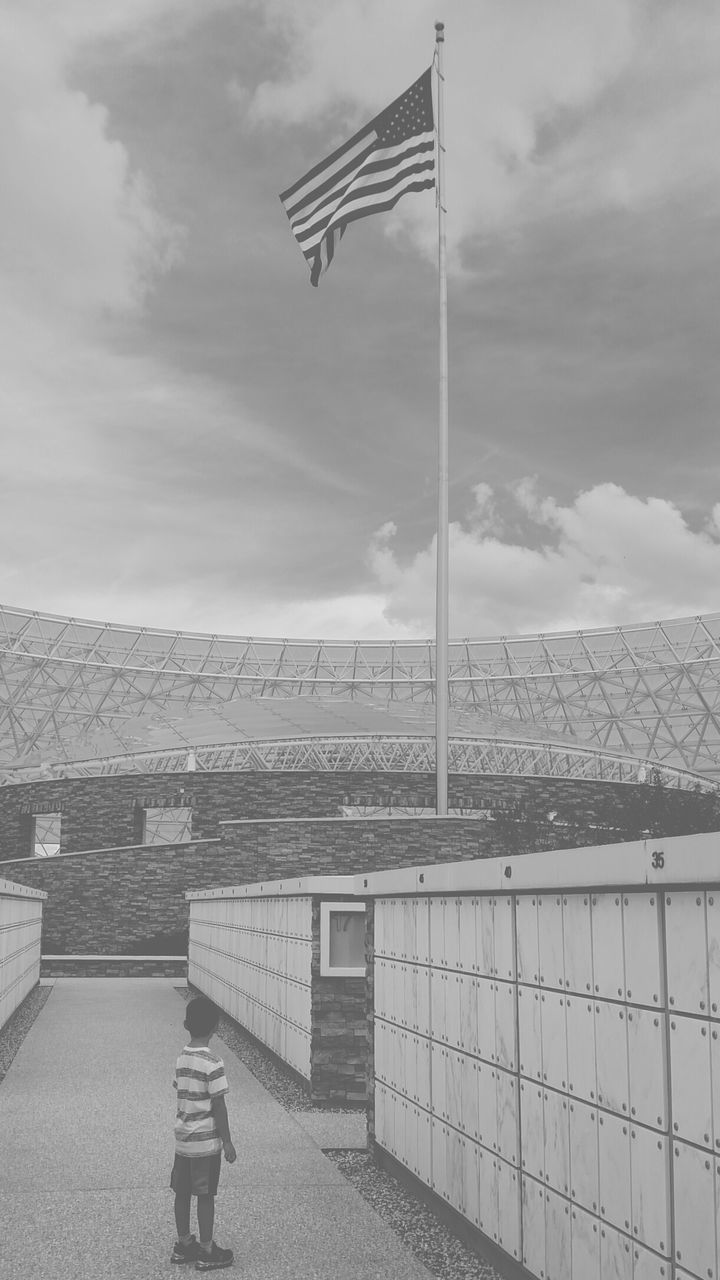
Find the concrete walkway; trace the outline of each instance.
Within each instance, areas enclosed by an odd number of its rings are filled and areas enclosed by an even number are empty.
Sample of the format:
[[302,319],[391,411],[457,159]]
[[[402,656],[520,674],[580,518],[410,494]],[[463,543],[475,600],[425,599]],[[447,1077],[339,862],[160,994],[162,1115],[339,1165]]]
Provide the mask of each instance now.
[[[0,1275],[6,1280],[95,1280],[109,1276],[135,1280],[195,1274],[194,1268],[171,1267],[169,1260],[175,1233],[169,1177],[173,1156],[174,1091],[172,1087],[174,1061],[184,1042],[184,1003],[168,979],[70,979],[55,979],[55,988],[24,1041],[0,1089]],[[276,1102],[221,1041],[213,1041],[224,1058],[230,1089],[228,1109],[238,1160],[232,1167],[224,1162],[216,1207],[216,1239],[234,1250],[236,1263],[226,1274],[261,1280],[426,1280],[430,1276],[320,1150],[310,1133]]]

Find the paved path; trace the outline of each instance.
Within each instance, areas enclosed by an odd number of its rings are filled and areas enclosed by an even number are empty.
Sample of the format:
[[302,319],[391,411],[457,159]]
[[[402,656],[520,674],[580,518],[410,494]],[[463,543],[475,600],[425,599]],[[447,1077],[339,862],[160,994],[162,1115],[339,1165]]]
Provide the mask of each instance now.
[[[134,1280],[195,1274],[194,1268],[170,1267],[169,1258],[175,1234],[169,1175],[173,1157],[174,1061],[183,1044],[184,1003],[169,979],[74,979],[55,979],[55,988],[24,1041],[0,1089],[0,1276],[5,1280],[101,1280],[106,1276]],[[216,1239],[235,1251],[236,1265],[225,1273],[259,1280],[428,1280],[429,1275],[320,1150],[310,1133],[267,1092],[223,1043],[215,1042],[224,1059],[230,1087],[228,1109],[238,1160],[234,1166],[223,1164],[216,1208]]]

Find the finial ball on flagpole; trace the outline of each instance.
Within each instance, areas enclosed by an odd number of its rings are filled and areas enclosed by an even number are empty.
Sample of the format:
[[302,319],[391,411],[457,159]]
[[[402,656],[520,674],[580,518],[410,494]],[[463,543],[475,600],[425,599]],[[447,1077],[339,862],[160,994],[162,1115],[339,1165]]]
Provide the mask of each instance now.
[[436,38],[436,42],[440,42],[444,41],[444,22],[435,22]]

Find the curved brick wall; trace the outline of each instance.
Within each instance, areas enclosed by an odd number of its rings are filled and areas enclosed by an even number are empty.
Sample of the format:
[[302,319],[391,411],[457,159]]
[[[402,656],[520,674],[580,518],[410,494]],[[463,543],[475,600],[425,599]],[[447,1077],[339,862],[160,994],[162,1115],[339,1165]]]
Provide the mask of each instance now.
[[[233,772],[131,775],[37,782],[0,788],[0,861],[30,856],[29,815],[33,812],[62,811],[61,853],[138,844],[140,837],[137,805],[191,804],[193,811],[192,838],[209,840],[222,834],[222,819],[338,816],[344,804],[385,804],[434,805],[434,779],[423,773]],[[536,828],[540,840],[550,812],[556,813],[552,846],[598,843],[606,839],[637,838],[643,833],[687,834],[720,828],[720,798],[713,795],[672,790],[649,785],[510,776],[450,775],[448,805],[487,808],[497,824],[522,822]]]

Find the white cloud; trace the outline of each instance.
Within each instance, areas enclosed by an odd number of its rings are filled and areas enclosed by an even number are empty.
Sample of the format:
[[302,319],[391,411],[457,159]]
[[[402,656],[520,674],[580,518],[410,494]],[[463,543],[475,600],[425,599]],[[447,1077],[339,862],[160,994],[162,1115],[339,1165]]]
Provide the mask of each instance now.
[[3,196],[3,255],[0,279],[5,306],[58,313],[64,326],[106,311],[125,311],[137,308],[156,274],[168,264],[177,245],[177,231],[154,205],[145,177],[133,167],[125,146],[112,136],[107,110],[70,85],[67,71],[77,46],[51,22],[43,22],[37,7],[0,9],[0,167]]
[[[717,610],[720,575],[720,505],[715,508],[704,530],[694,532],[676,506],[665,499],[634,497],[617,484],[603,483],[579,494],[571,504],[563,506],[553,497],[539,497],[531,481],[524,481],[513,490],[517,516],[530,521],[536,536],[523,542],[507,540],[487,527],[487,514],[492,499],[487,486],[478,486],[482,520],[472,511],[466,523],[454,522],[450,528],[450,630],[454,637],[575,629],[687,615]],[[435,541],[402,564],[392,549],[394,525],[384,525],[369,550],[369,562],[379,589],[386,594],[386,620],[425,635],[434,632]]]

